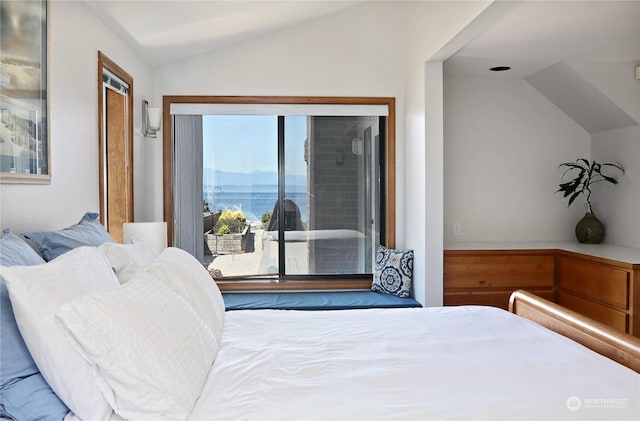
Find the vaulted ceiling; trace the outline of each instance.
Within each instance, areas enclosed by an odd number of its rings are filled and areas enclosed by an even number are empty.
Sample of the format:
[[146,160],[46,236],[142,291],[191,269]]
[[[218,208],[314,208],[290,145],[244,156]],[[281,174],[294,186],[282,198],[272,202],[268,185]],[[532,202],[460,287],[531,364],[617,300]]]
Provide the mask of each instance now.
[[[513,2],[514,7],[499,20],[456,54],[449,62],[449,72],[479,72],[496,65],[511,65],[510,77],[524,77],[557,62],[583,58],[614,59],[640,59],[640,1],[585,1],[525,1]],[[102,19],[131,44],[133,48],[153,66],[160,65],[202,53],[243,40],[258,36],[350,7],[368,2],[361,0],[300,0],[278,1],[149,0],[143,1],[118,0],[108,1],[85,0],[86,4]]]
[[[640,1],[559,1],[511,1],[501,17],[445,62],[445,74],[501,77],[525,79],[591,133],[636,122],[563,63],[594,60],[625,61],[640,63]],[[241,1],[191,1],[161,0],[133,1],[105,1],[85,0],[87,5],[153,66],[160,66],[275,31],[368,2],[361,0],[345,1],[337,0]],[[512,70],[497,74],[487,69],[496,66],[510,66]]]
[[153,67],[200,54],[234,43],[307,21],[363,2],[359,1],[316,1],[312,0],[266,1],[155,0],[137,1],[126,0],[108,1],[85,0],[86,4],[105,22],[128,42],[136,52],[146,59]]

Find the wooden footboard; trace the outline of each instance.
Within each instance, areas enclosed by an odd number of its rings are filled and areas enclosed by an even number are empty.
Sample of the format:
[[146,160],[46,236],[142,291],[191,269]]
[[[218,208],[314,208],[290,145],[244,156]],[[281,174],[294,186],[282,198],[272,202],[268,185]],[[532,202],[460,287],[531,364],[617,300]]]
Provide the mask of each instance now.
[[509,311],[520,316],[531,320],[543,326],[575,341],[593,350],[598,353],[618,362],[640,373],[640,338],[634,337],[625,333],[617,331],[607,326],[526,291],[520,290],[512,294],[509,301]]

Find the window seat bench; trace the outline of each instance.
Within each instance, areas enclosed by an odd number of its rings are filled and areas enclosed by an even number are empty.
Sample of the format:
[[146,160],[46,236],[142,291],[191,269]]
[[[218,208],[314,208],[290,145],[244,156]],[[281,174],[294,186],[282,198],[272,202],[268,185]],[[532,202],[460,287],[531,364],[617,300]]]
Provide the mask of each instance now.
[[370,291],[339,291],[335,292],[278,292],[226,293],[222,293],[227,311],[251,309],[312,310],[335,310],[350,309],[383,308],[422,307],[420,303],[412,298],[403,298],[391,295]]

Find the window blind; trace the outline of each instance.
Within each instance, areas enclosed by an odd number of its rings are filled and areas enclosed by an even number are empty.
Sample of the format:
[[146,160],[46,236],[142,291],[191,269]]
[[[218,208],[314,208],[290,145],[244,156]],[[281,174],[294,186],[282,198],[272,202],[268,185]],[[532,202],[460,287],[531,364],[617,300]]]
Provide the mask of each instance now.
[[261,115],[302,116],[389,116],[389,110],[387,105],[379,104],[272,104],[236,104],[204,103],[172,103],[170,109],[170,114],[175,115]]

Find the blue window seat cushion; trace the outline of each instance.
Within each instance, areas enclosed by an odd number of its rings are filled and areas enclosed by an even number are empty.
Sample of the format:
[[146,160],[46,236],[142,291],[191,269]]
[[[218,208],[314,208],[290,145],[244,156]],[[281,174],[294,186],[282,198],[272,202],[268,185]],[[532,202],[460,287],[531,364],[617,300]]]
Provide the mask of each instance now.
[[387,294],[370,291],[338,291],[336,292],[283,292],[273,293],[269,292],[261,293],[257,292],[247,293],[223,293],[226,310],[265,309],[298,310],[335,310],[350,309],[385,308],[421,307],[421,303],[410,297],[405,298]]

